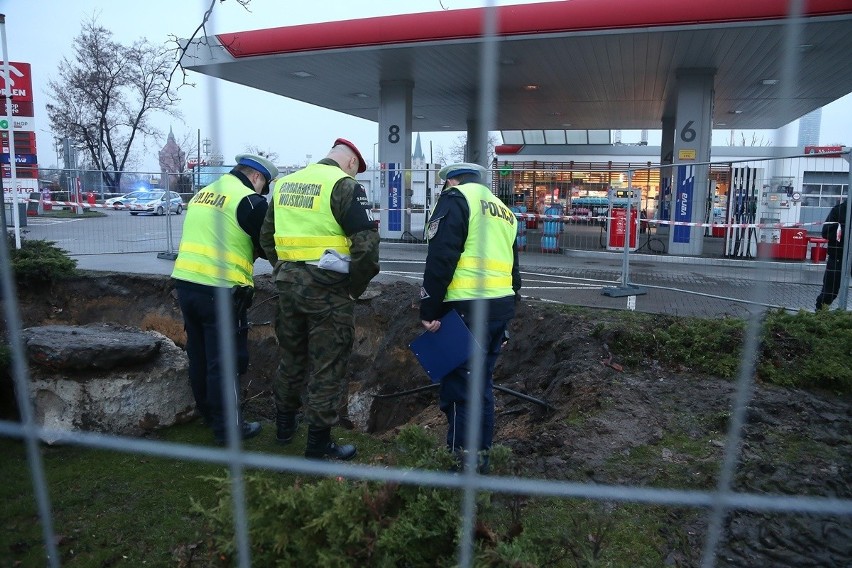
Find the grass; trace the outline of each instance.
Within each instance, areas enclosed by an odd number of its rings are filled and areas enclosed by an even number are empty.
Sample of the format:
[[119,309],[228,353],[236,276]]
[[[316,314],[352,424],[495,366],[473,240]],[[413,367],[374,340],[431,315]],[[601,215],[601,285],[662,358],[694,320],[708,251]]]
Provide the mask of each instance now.
[[[227,566],[231,559],[218,557],[233,536],[227,510],[227,468],[219,465],[68,446],[41,448],[62,565],[74,567],[138,566]],[[664,565],[663,550],[688,550],[688,526],[695,526],[702,511],[623,503],[601,503],[570,499],[532,498],[485,494],[479,518],[483,525],[476,558],[493,566],[647,567]],[[848,395],[851,383],[852,315],[842,312],[822,312],[815,314],[768,313],[758,372],[759,379],[781,385],[824,389]],[[599,324],[595,332],[627,364],[638,365],[650,358],[714,375],[731,377],[736,374],[743,324],[733,319],[711,320],[619,313]],[[707,433],[724,432],[730,417],[725,410],[671,416],[671,426],[656,443],[613,455],[601,468],[607,479],[627,478],[646,486],[703,489],[714,487],[720,449],[707,438]],[[0,504],[0,568],[45,565],[42,537],[25,451],[21,442],[0,438]],[[306,502],[312,495],[294,496],[287,492],[311,481],[287,473],[246,471],[252,545],[261,547],[252,557],[266,553],[280,535],[275,520],[287,517],[269,503]],[[413,458],[399,447],[361,433],[334,431],[359,447],[358,463],[408,464]],[[776,441],[777,460],[787,463],[825,461],[828,467],[837,454],[835,449],[809,439],[788,436]],[[305,427],[288,447],[276,445],[273,426],[267,423],[260,437],[245,443],[248,451],[299,456],[305,445]],[[198,422],[163,430],[160,435],[164,441],[209,445],[211,433]],[[377,506],[382,503],[366,486],[347,482],[346,500],[333,501],[347,510],[367,500]],[[440,445],[439,441],[406,433],[408,446],[422,453]],[[403,530],[418,530],[417,524],[393,528],[398,539],[406,538]],[[568,423],[583,423],[586,415],[569,416]],[[420,499],[417,507],[430,504]],[[381,523],[391,518],[379,515]]]
[[[643,477],[642,481],[645,486],[685,489],[707,490],[715,487],[721,450],[718,446],[714,446],[712,440],[705,437],[696,439],[679,432],[665,434],[657,443],[633,448],[627,456],[614,456],[610,458],[604,468],[608,475],[616,479],[623,477],[628,478],[636,476],[635,472],[642,472]],[[720,434],[719,441],[724,436]]]
[[[62,565],[74,567],[127,566],[177,566],[193,551],[206,551],[210,537],[202,517],[193,512],[193,501],[204,507],[214,507],[218,485],[211,478],[226,476],[227,468],[221,465],[70,446],[41,446],[52,509],[55,532],[58,536]],[[0,530],[0,568],[45,565],[42,536],[24,445],[18,441],[0,438],[0,477],[4,482],[0,487]],[[305,427],[301,428],[291,444],[283,447],[275,443],[273,425],[267,423],[259,438],[246,442],[246,450],[274,454],[299,455],[305,448]],[[210,431],[197,421],[162,431],[162,440],[190,444],[211,445]],[[356,440],[361,455],[374,456],[386,450],[386,445],[373,437],[340,431],[341,436]],[[286,486],[293,483],[295,477],[270,472]]]
[[[218,558],[222,543],[233,539],[229,513],[216,522],[218,505],[229,506],[226,469],[219,465],[68,446],[41,447],[62,566],[74,567],[133,566],[227,566],[233,558]],[[478,542],[478,558],[518,559],[517,566],[536,566],[545,561],[557,566],[660,566],[662,545],[660,527],[666,524],[666,508],[555,499],[531,499],[495,495],[481,498],[481,521],[496,537],[494,542]],[[41,531],[24,449],[20,442],[0,439],[0,475],[5,481],[0,490],[0,501],[4,504],[0,522],[0,567],[45,565]],[[283,516],[273,508],[289,501],[284,492],[311,481],[287,473],[246,471],[253,545],[261,547],[252,554],[259,558],[265,538],[277,539],[281,533],[268,523]],[[347,431],[344,437],[359,444],[359,462],[374,463],[411,459],[393,445]],[[274,430],[268,423],[260,437],[245,444],[250,451],[296,455],[304,448],[304,427],[290,446],[282,447],[274,443]],[[164,430],[163,440],[197,444],[209,444],[209,431],[197,422]],[[512,535],[512,503],[522,502],[523,531],[516,537]],[[362,500],[356,494],[333,502],[347,510]],[[431,490],[427,501],[416,500],[415,507],[422,507],[448,490]],[[392,527],[395,532],[421,529],[404,525]],[[257,515],[269,515],[262,522]]]
[[528,521],[524,526],[524,531],[518,539],[520,547],[542,552],[535,560],[537,566],[574,566],[654,568],[665,564],[660,552],[664,547],[661,529],[667,519],[667,510],[660,507],[650,507],[633,504],[601,503],[578,500],[564,500],[545,498],[530,501],[526,508]]
[[[625,366],[636,368],[650,359],[699,373],[732,379],[739,372],[745,328],[745,320],[733,318],[707,319],[644,314],[633,312],[619,312],[596,325],[593,334],[608,345]],[[781,311],[768,312],[765,318],[757,369],[757,380],[786,387],[826,390],[841,395],[852,394],[852,313],[838,310],[823,310],[817,313],[805,312],[791,314]]]
[[[199,538],[200,522],[189,515],[190,499],[211,503],[211,488],[200,481],[199,476],[222,472],[222,466],[108,451],[67,446],[41,448],[53,511],[54,529],[58,536],[63,566],[107,566],[121,564],[128,566],[153,566],[174,565],[173,551],[179,544],[196,542]],[[3,529],[0,533],[0,559],[0,566],[37,566],[45,564],[40,526],[37,521],[36,507],[23,444],[10,440],[0,440],[0,451],[5,456],[0,465],[0,474],[5,481],[0,492],[3,508]],[[202,442],[207,432],[198,424],[172,428],[167,434],[169,438],[186,442]]]
[[91,218],[104,217],[108,216],[104,212],[86,208],[82,214],[77,213],[73,207],[68,209],[53,209],[49,211],[45,211],[38,217],[53,218]]

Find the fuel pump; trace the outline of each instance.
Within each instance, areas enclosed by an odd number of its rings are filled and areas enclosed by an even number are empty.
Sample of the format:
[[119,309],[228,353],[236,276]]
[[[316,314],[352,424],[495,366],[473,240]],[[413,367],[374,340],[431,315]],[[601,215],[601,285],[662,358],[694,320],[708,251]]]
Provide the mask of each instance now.
[[641,191],[630,189],[619,189],[609,188],[607,195],[608,203],[607,226],[607,250],[623,250],[625,245],[625,237],[627,233],[627,219],[629,218],[630,225],[628,250],[635,251],[638,246],[639,220],[639,212],[641,196]]

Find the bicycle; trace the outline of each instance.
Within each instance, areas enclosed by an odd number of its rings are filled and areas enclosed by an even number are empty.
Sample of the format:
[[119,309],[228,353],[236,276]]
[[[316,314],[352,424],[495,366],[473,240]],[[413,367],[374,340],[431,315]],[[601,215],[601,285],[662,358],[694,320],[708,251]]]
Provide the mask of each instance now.
[[[657,237],[655,232],[652,237],[651,228],[650,226],[644,230],[640,230],[640,240],[643,233],[647,235],[645,242],[640,244],[634,252],[634,253],[638,253],[644,249],[653,254],[662,254],[666,253],[667,247],[667,243],[663,240]],[[606,248],[607,246],[605,240],[605,227],[601,226],[599,241],[601,248]]]

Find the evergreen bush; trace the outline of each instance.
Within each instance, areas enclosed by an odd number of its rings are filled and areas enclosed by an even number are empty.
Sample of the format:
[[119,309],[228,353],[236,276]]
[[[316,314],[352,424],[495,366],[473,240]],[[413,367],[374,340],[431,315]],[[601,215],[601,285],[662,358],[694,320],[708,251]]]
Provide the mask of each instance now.
[[9,246],[12,269],[18,285],[35,287],[49,285],[57,281],[75,274],[77,261],[68,257],[66,251],[56,246],[53,242],[44,240],[22,240],[20,249],[16,249],[13,238],[9,236]]

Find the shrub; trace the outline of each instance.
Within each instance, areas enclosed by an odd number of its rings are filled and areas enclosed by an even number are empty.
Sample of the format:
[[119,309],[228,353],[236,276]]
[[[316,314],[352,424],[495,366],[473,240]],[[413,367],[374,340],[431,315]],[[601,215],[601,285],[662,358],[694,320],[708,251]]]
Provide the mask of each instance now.
[[[250,535],[253,563],[259,566],[321,566],[325,567],[370,566],[450,566],[455,555],[459,523],[460,498],[457,492],[445,489],[331,478],[315,480],[296,479],[292,484],[282,483],[282,477],[261,473],[246,476],[246,492],[250,505]],[[193,504],[213,527],[214,545],[225,557],[234,557],[234,543],[230,537],[232,502],[229,492],[230,484],[227,478],[213,478],[218,487],[219,500],[212,510]],[[423,442],[424,437],[410,434],[406,435],[411,445],[402,439],[399,450],[405,462],[425,464],[436,449],[433,441],[428,449]]]
[[51,284],[61,279],[75,274],[77,261],[68,257],[66,251],[55,246],[53,242],[42,240],[28,240],[22,241],[20,250],[15,248],[11,235],[9,241],[10,258],[13,272],[19,286],[42,286]]
[[[461,496],[457,490],[421,486],[331,478],[315,479],[298,478],[293,482],[279,474],[264,472],[245,476],[252,563],[259,566],[378,567],[429,567],[454,565],[459,541]],[[541,560],[563,556],[567,541],[582,557],[600,554],[601,538],[589,545],[588,536],[595,532],[587,522],[574,530],[554,536],[552,526],[531,521],[532,531],[524,531],[523,505],[528,499],[480,492],[477,501],[477,522],[475,530],[476,565],[526,568],[542,565]],[[418,425],[403,428],[387,458],[398,466],[445,470],[454,463],[453,458],[432,435]],[[193,510],[204,518],[210,530],[212,551],[226,563],[235,557],[230,480],[226,477],[207,478],[217,487],[217,502],[211,509],[193,501]],[[509,449],[502,446],[492,448],[493,470],[513,468]],[[580,514],[606,524],[608,518],[592,506]],[[562,504],[561,514],[576,518],[575,506]],[[538,518],[541,512],[536,508],[533,513]]]

